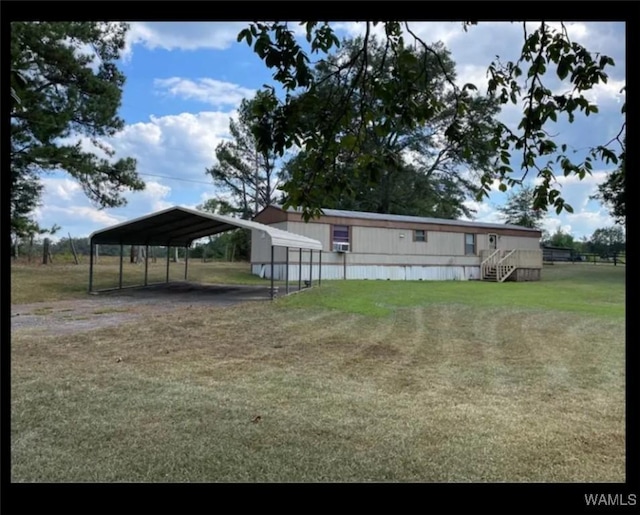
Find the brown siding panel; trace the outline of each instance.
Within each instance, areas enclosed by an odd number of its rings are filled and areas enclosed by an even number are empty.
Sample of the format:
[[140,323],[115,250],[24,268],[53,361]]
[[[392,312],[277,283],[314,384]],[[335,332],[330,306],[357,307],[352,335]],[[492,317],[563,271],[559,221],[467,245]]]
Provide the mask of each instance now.
[[253,218],[253,222],[254,221],[267,225],[275,223],[287,221],[288,217],[288,213],[284,212],[282,209],[272,206],[267,206]]

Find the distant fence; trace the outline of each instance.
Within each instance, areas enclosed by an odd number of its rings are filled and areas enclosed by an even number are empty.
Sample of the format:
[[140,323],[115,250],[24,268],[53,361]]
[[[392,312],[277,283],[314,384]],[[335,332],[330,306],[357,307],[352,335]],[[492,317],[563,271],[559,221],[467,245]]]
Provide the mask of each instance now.
[[611,264],[615,266],[620,265],[626,265],[626,254],[624,253],[613,253],[609,255],[603,255],[595,253],[572,253],[564,255],[552,254],[545,254],[543,258],[545,264],[552,264],[556,262],[587,263],[585,264]]

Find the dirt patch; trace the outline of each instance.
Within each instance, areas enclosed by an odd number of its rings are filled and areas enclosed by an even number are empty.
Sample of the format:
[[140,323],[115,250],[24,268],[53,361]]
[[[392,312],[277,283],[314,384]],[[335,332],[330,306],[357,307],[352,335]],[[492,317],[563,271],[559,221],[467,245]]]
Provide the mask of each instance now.
[[36,331],[54,335],[58,335],[89,331],[112,326],[117,326],[134,321],[142,316],[174,311],[200,305],[225,306],[245,302],[269,299],[269,289],[261,286],[251,286],[203,285],[187,283],[169,283],[169,284],[107,292],[87,296],[81,299],[30,304],[12,305],[11,312],[11,331]]

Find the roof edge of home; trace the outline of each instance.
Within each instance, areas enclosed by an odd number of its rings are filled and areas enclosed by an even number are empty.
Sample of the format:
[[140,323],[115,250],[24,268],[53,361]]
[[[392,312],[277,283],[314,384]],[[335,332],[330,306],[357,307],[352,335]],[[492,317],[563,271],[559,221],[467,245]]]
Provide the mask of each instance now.
[[[338,216],[363,219],[372,219],[392,221],[401,221],[423,223],[441,224],[473,227],[500,228],[536,232],[541,232],[541,229],[530,228],[518,225],[497,223],[460,220],[429,217],[425,217],[410,215],[386,214],[381,213],[357,211],[330,209],[331,208],[320,208],[325,216]],[[276,204],[270,206],[291,213],[301,213],[302,209],[289,208],[285,210],[282,205]]]

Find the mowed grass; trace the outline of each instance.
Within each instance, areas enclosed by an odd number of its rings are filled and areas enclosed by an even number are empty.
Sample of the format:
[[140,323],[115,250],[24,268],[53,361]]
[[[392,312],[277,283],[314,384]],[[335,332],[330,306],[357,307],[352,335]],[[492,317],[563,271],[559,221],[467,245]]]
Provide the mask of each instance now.
[[326,283],[321,290],[316,289],[302,296],[296,296],[289,301],[290,306],[302,307],[321,306],[337,310],[374,316],[387,316],[399,308],[415,306],[429,306],[435,304],[456,304],[469,306],[502,307],[564,311],[610,317],[623,316],[625,307],[625,267],[606,265],[560,264],[543,268],[542,281],[493,283],[480,281],[331,281]]
[[[545,271],[545,281],[525,284],[337,282],[272,302],[253,303],[224,308],[194,308],[156,316],[125,326],[60,337],[18,333],[12,336],[11,480],[21,482],[139,482],[366,482],[370,481],[467,482],[620,482],[625,480],[624,329],[624,267],[558,268]],[[555,295],[570,298],[564,304]],[[587,302],[578,298],[590,292]]]
[[[80,265],[66,263],[43,265],[11,264],[11,304],[18,304],[82,298],[87,294],[89,281],[89,267],[86,257]],[[245,284],[268,285],[269,281],[251,274],[250,265],[245,262],[204,262],[193,259],[188,263],[188,277],[189,281],[217,284]],[[94,290],[119,287],[119,259],[115,257],[100,257],[99,263],[94,266]],[[131,264],[127,256],[123,264],[123,287],[144,284],[144,264]],[[154,263],[149,260],[147,280],[149,284],[166,281],[166,260],[160,258]],[[184,281],[184,261],[177,263],[170,262],[169,273],[170,281]]]

